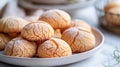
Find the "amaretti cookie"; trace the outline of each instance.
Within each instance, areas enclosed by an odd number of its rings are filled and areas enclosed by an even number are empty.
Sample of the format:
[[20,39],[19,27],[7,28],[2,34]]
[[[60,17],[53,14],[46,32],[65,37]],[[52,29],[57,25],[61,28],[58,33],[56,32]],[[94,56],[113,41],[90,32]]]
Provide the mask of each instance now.
[[52,37],[53,35],[54,37],[54,31],[52,27],[47,23],[44,22],[44,21],[41,21],[37,22],[31,23],[27,25],[23,28],[21,32],[21,36],[26,39],[32,41],[43,41]]
[[1,33],[0,34],[0,50],[3,50],[7,44],[11,39],[8,35]]
[[11,37],[15,37],[20,34],[21,31],[23,27],[29,23],[29,22],[21,18],[10,16],[6,17],[5,17],[0,20],[0,32],[8,33]]
[[70,15],[66,12],[61,10],[55,9],[51,10],[49,10],[43,13],[39,19],[39,20],[46,21],[48,23],[55,29],[65,28],[70,25],[71,19]]
[[31,42],[19,37],[20,38],[11,39],[13,40],[9,41],[5,48],[5,52],[4,50],[5,55],[11,56],[22,57],[32,57],[36,54],[36,50],[37,46],[34,42]]
[[70,46],[63,40],[56,38],[52,38],[48,40],[41,44],[39,44],[38,48],[37,55],[42,58],[48,58],[59,57],[68,56],[72,55],[72,52]]
[[62,39],[67,42],[70,46],[72,50],[72,52],[76,52],[75,53],[87,51],[93,48],[94,48],[95,44],[95,38],[93,34],[82,30],[81,29],[74,27],[72,27],[64,31],[62,35]]

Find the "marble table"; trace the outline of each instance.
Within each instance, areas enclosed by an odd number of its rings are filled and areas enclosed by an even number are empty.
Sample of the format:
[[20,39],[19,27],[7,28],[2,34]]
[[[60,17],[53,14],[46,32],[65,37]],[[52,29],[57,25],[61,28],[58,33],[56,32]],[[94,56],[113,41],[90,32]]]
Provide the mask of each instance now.
[[[85,60],[75,63],[67,65],[61,66],[57,66],[60,67],[106,67],[103,65],[111,65],[115,63],[116,63],[116,62],[113,56],[113,52],[116,48],[117,46],[119,49],[120,45],[120,41],[119,43],[120,39],[120,36],[118,35],[113,34],[105,30],[99,26],[97,17],[95,9],[92,5],[91,7],[83,9],[84,10],[79,10],[77,11],[73,14],[71,15],[73,15],[72,18],[82,19],[88,22],[92,27],[96,27],[97,28],[104,34],[105,40],[101,49],[93,56]],[[12,65],[0,62],[0,67],[17,67],[14,65]],[[116,66],[112,66],[115,67],[120,67],[119,65],[114,65]],[[16,66],[19,67],[21,66]]]

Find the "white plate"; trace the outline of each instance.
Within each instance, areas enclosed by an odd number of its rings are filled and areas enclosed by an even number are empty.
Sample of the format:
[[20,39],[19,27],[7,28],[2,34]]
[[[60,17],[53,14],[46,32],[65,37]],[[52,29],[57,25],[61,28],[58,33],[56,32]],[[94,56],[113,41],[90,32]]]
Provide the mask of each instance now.
[[35,9],[43,9],[47,10],[52,9],[58,9],[67,10],[65,11],[73,10],[86,7],[90,6],[94,4],[95,0],[84,1],[80,2],[82,1],[75,3],[71,4],[57,5],[49,5],[45,4],[47,5],[34,4],[25,0],[19,0],[19,5],[27,9],[32,9],[30,10]]
[[99,52],[98,51],[102,45],[102,44],[104,40],[104,38],[101,32],[95,29],[93,29],[93,32],[95,36],[96,40],[96,47],[88,51],[81,53],[74,54],[70,56],[63,57],[57,58],[23,58],[17,57],[7,56],[2,53],[4,52],[0,52],[0,61],[11,64],[25,66],[56,66],[68,64],[73,63],[84,60],[85,59],[86,59],[91,56],[94,55],[95,52]]

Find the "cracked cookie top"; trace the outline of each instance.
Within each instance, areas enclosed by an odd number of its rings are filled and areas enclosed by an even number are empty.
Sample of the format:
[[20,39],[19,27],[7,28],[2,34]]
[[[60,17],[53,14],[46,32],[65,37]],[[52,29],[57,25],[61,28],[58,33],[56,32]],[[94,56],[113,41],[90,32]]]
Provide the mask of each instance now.
[[72,50],[72,52],[77,52],[75,53],[82,52],[92,49],[93,47],[94,49],[95,43],[95,38],[93,34],[82,30],[76,27],[72,27],[64,31],[62,35],[62,39],[66,41],[70,46]]
[[52,27],[47,23],[44,22],[44,21],[41,21],[37,22],[31,23],[25,26],[21,32],[22,37],[28,40],[33,41],[43,41],[47,39],[48,39],[54,35],[54,31]]
[[39,57],[48,58],[57,57],[68,56],[72,54],[71,48],[70,47],[64,40],[56,38],[52,38],[48,40],[41,44],[39,44],[37,53]]
[[37,45],[33,42],[28,41],[22,38],[18,37],[19,38],[15,38],[8,42],[7,46],[5,48],[5,55],[13,56],[20,57],[33,57],[36,53],[36,51]]

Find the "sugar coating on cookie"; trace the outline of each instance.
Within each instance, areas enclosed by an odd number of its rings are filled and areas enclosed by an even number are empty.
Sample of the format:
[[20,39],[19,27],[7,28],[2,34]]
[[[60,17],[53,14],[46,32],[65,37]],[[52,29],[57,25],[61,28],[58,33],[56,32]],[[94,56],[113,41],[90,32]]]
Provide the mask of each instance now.
[[63,32],[62,37],[63,40],[67,42],[70,46],[72,50],[72,52],[77,52],[75,53],[87,51],[93,48],[94,48],[95,44],[95,38],[93,34],[91,33],[85,32],[87,31],[83,31],[80,29],[75,27],[71,27],[73,28],[70,28]]
[[14,38],[16,39],[12,39],[12,40],[8,42],[7,46],[5,48],[5,52],[4,50],[5,55],[11,56],[22,57],[33,57],[36,53],[36,51],[37,45],[33,42],[28,41],[22,38]]
[[44,21],[41,21],[37,22],[31,23],[27,25],[22,29],[21,33],[22,37],[28,40],[33,41],[43,41],[50,38],[54,35],[54,31],[52,27],[47,23],[44,22]]
[[39,45],[37,54],[38,54],[39,57],[46,58],[60,57],[66,56],[70,56],[72,53],[70,46],[64,41],[60,39],[56,38],[52,38]]
[[66,12],[61,10],[55,9],[51,10],[49,10],[43,13],[39,19],[39,20],[46,21],[48,23],[55,29],[65,28],[70,25],[71,19],[70,15]]

